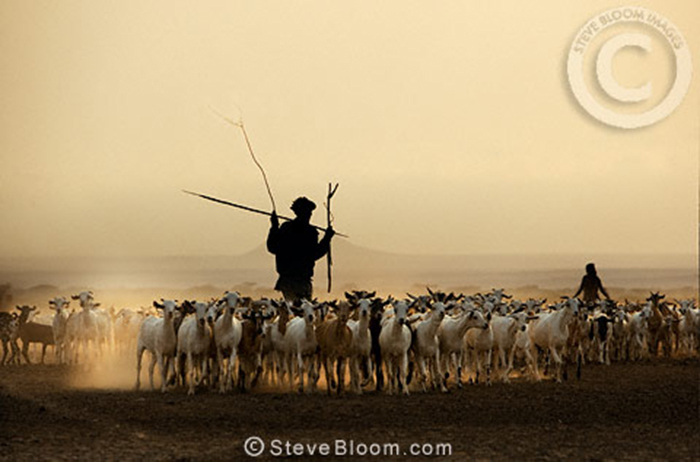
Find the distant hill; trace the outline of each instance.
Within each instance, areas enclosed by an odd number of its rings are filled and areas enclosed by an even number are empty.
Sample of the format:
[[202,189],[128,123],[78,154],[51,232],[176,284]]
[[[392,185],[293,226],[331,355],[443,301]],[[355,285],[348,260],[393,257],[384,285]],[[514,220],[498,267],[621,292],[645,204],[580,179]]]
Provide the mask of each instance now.
[[[697,259],[692,255],[412,255],[386,252],[358,246],[344,239],[335,239],[333,247],[334,269],[334,286],[339,290],[359,287],[415,290],[429,284],[436,287],[487,288],[498,286],[511,287],[528,285],[553,288],[577,286],[587,261],[595,261],[605,285],[631,288],[644,287],[697,287]],[[261,245],[246,253],[227,256],[184,256],[128,258],[54,258],[0,259],[0,283],[8,283],[25,288],[42,284],[64,287],[186,287],[212,285],[225,287],[247,283],[254,286],[273,287],[275,279],[274,257]],[[324,259],[317,262],[315,283],[318,288],[326,286],[326,264]]]

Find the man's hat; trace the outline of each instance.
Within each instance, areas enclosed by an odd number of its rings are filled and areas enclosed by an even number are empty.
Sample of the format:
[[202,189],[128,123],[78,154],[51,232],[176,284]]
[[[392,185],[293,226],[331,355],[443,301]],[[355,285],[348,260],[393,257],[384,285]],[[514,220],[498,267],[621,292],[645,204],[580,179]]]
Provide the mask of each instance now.
[[291,208],[295,213],[312,212],[316,207],[315,203],[303,196],[296,199],[291,206]]

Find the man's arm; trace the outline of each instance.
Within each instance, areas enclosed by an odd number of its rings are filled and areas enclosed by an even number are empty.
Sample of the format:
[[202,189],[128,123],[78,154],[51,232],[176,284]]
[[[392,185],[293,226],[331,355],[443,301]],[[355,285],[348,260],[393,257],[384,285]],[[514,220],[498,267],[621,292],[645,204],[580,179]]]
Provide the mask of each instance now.
[[583,290],[585,282],[585,276],[584,276],[581,282],[580,286],[578,290],[574,295],[573,298],[579,297],[578,296]]
[[332,227],[329,227],[326,231],[323,237],[316,247],[314,258],[316,260],[320,259],[328,253],[330,249],[330,244],[332,237],[336,234]]
[[278,251],[279,247],[279,221],[277,215],[273,210],[270,221],[271,221],[271,227],[268,234],[267,241],[267,246],[268,252],[276,255]]
[[605,295],[606,299],[610,299],[610,297],[606,290],[605,289],[602,284],[602,282],[599,278],[599,288],[603,295]]

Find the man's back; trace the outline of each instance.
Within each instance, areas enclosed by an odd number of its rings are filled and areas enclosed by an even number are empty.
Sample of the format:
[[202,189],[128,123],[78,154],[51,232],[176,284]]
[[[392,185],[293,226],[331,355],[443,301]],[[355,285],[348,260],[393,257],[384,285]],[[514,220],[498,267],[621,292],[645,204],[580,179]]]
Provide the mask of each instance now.
[[319,243],[318,238],[318,232],[310,223],[315,204],[303,196],[294,201],[291,207],[297,217],[293,220],[280,225],[277,215],[273,212],[271,219],[271,227],[268,235],[267,244],[268,251],[276,256],[276,269],[279,276],[274,289],[281,291],[287,300],[297,302],[303,299],[311,299],[313,294],[312,279],[315,261],[321,258],[329,251],[330,241],[334,234],[330,226]]
[[323,256],[325,252],[318,242],[318,231],[309,224],[297,220],[293,220],[282,224],[278,229],[272,228],[268,237],[267,246],[269,251],[276,256],[276,269],[280,276],[302,277],[307,278],[313,277],[313,270],[315,261]]

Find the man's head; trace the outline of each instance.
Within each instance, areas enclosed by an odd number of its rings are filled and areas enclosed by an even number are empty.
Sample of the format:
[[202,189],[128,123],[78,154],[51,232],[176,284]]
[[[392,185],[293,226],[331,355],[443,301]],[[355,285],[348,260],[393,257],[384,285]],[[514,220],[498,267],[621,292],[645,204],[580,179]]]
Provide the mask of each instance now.
[[291,207],[297,217],[298,218],[308,222],[310,219],[313,211],[316,207],[315,203],[303,196],[296,199],[293,203]]
[[596,269],[594,263],[588,263],[586,266],[586,273],[589,275],[596,275]]

